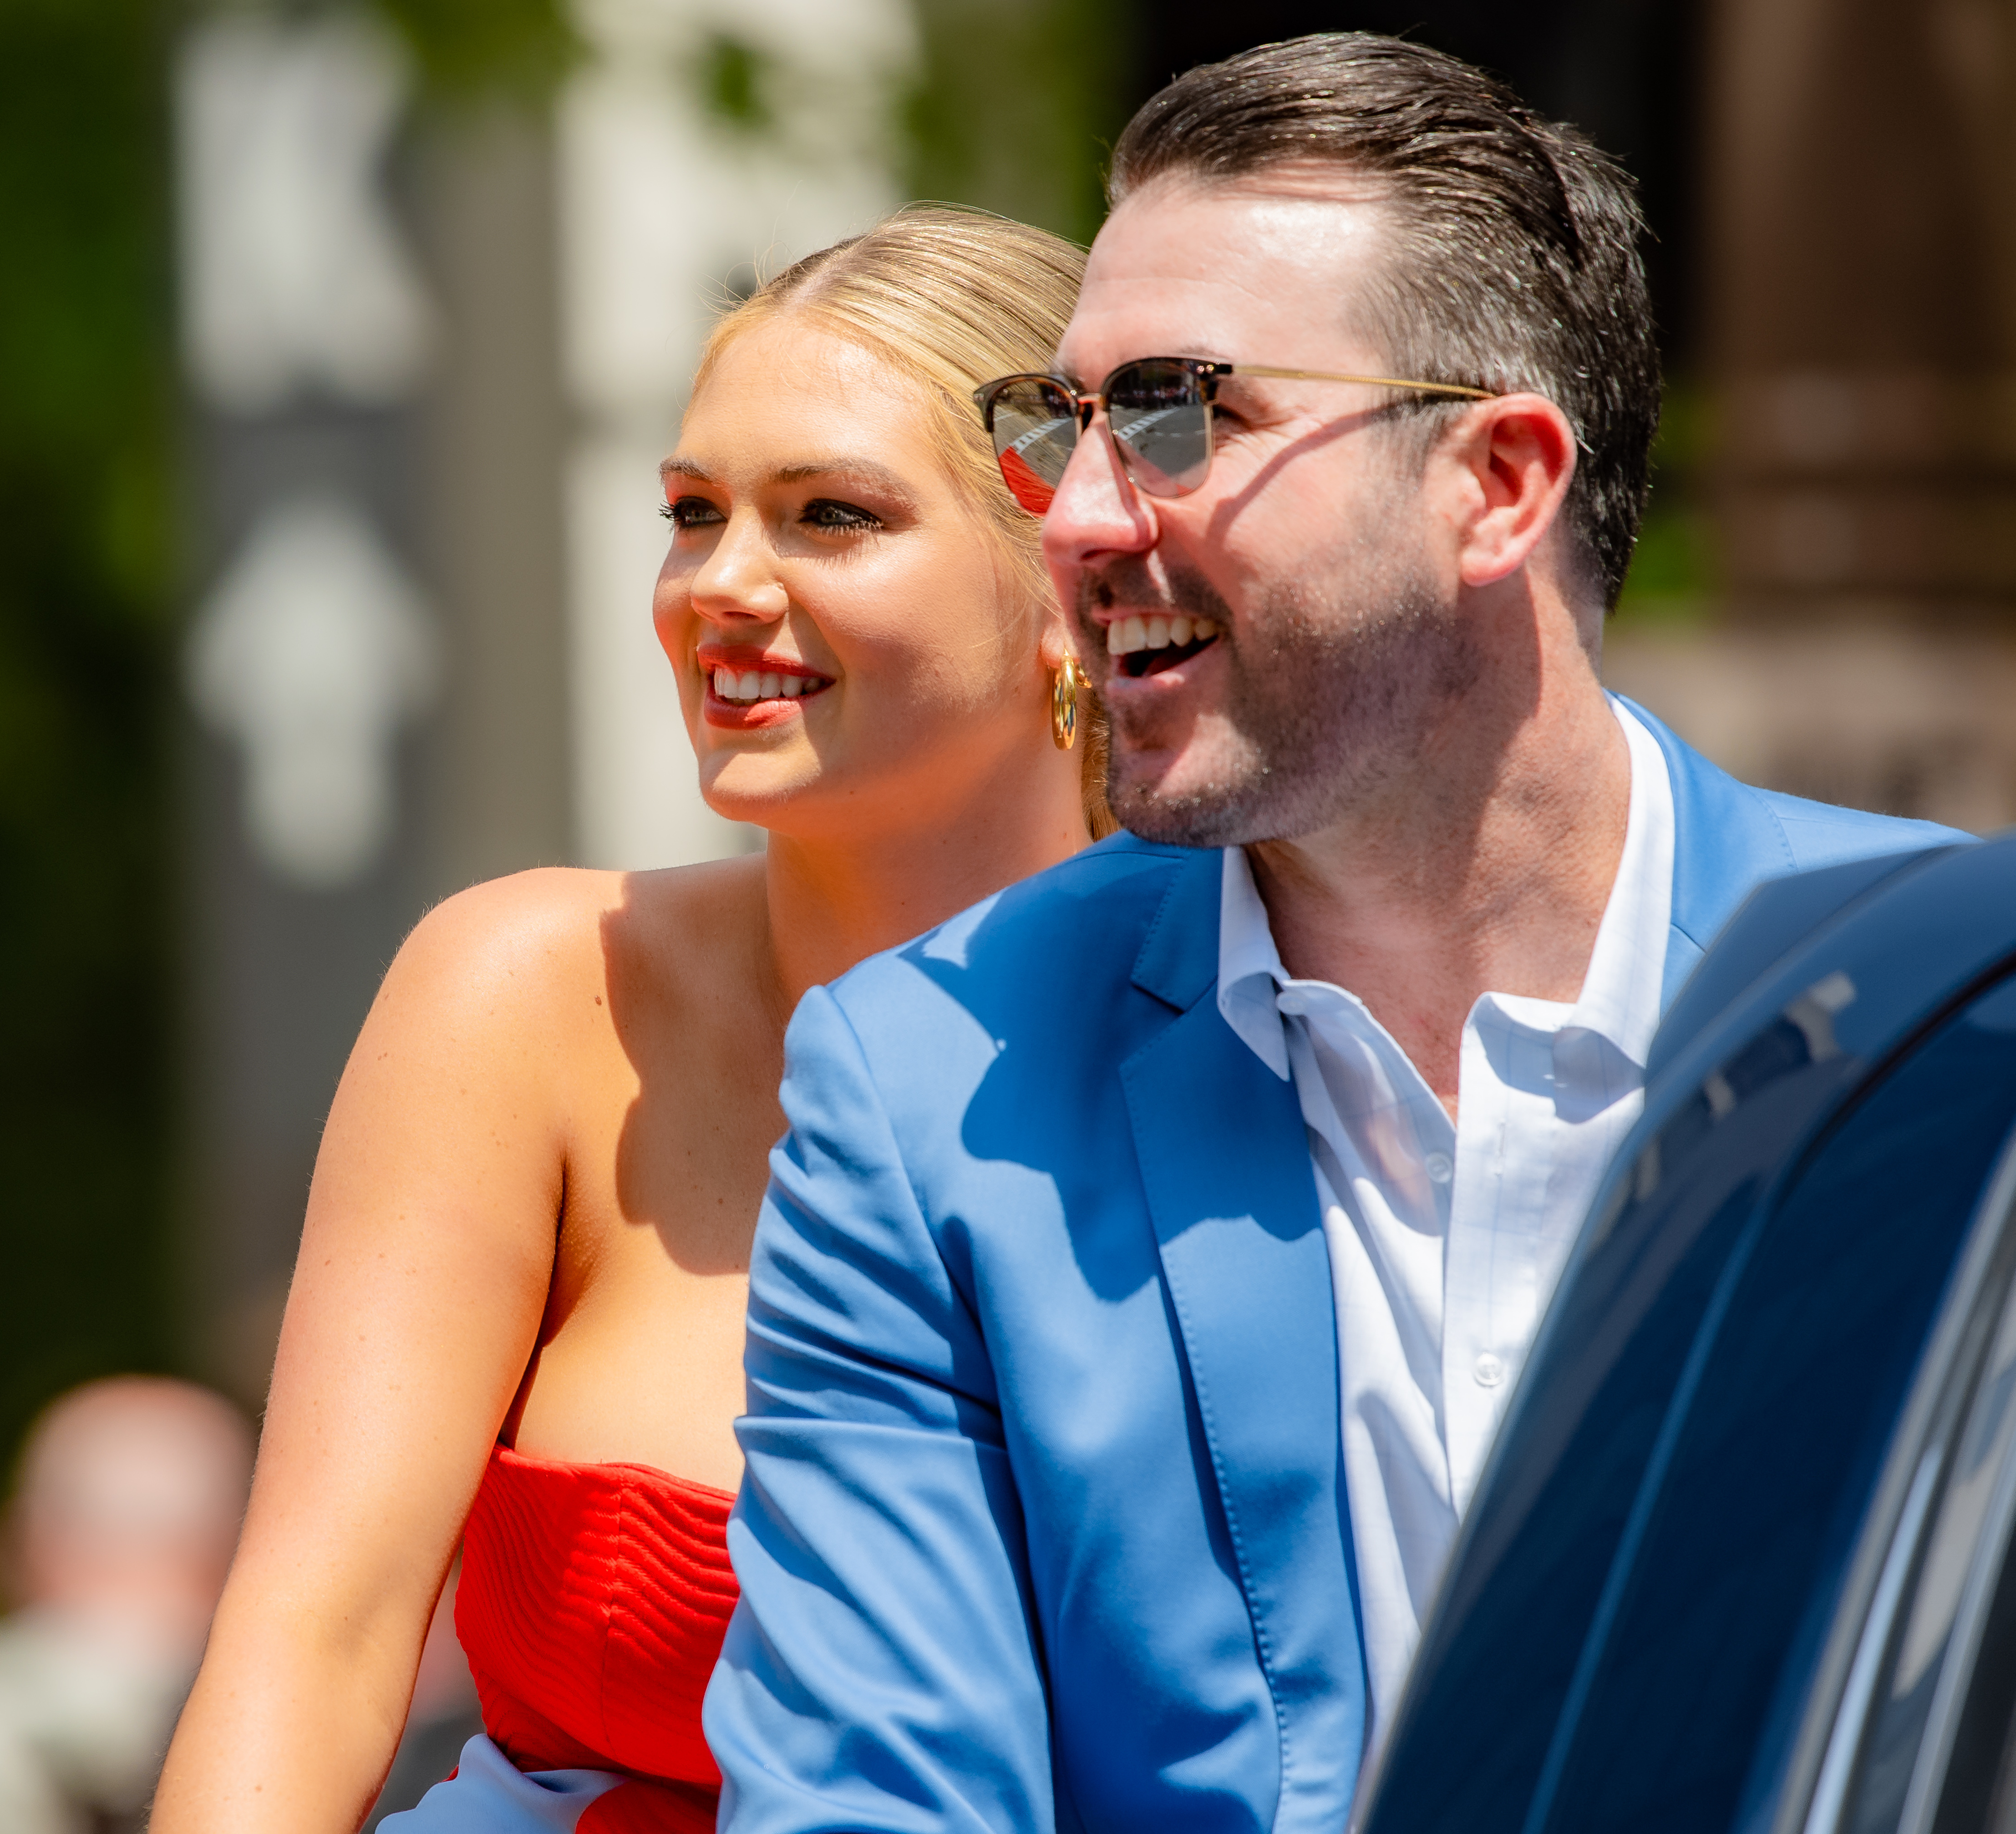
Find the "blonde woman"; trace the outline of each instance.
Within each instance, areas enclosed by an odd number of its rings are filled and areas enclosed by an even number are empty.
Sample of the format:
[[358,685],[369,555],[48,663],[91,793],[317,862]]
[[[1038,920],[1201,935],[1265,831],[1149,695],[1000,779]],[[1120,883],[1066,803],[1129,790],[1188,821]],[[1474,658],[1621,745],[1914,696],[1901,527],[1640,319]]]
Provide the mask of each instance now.
[[401,1829],[711,1829],[718,1778],[700,1731],[700,1703],[736,1594],[722,1534],[742,1464],[736,1443],[748,1248],[776,1138],[783,1027],[803,991],[1084,846],[1103,825],[1095,732],[1068,750],[1075,667],[1039,567],[1036,521],[1009,498],[969,394],[991,376],[1045,368],[1072,306],[1082,257],[1055,237],[981,214],[920,206],[790,268],[721,322],[708,343],[664,484],[671,539],[653,606],[712,807],[769,831],[763,857],[650,873],[539,871],[475,887],[432,912],[394,962],[349,1063],[322,1139],[242,1545],[157,1798],[155,1834],[352,1834],[369,1812],[398,1739],[428,1618],[458,1544],[466,1545],[457,1613],[489,1732]]

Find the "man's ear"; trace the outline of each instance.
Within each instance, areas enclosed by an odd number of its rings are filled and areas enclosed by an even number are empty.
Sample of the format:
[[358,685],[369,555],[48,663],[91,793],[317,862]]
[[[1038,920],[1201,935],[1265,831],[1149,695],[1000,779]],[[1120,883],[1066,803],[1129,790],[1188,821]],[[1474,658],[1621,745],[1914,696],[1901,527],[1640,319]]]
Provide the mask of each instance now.
[[1572,480],[1578,457],[1574,430],[1557,405],[1537,394],[1520,393],[1494,398],[1465,414],[1443,455],[1460,469],[1458,568],[1463,585],[1478,588],[1494,584],[1525,564],[1555,523]]

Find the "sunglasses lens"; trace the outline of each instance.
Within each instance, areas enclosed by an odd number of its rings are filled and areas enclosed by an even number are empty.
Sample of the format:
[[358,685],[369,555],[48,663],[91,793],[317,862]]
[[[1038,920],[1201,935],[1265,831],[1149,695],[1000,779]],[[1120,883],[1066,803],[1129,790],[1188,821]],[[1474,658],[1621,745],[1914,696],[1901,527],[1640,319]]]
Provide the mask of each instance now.
[[1078,422],[1071,397],[1055,384],[1039,377],[1014,378],[999,386],[988,401],[992,439],[1004,480],[1018,504],[1031,514],[1040,516],[1047,511],[1078,437]]
[[1146,494],[1160,497],[1182,496],[1199,487],[1209,469],[1211,451],[1209,410],[1201,379],[1180,364],[1150,359],[1125,365],[1110,379],[1107,389],[1111,429],[1131,479]]

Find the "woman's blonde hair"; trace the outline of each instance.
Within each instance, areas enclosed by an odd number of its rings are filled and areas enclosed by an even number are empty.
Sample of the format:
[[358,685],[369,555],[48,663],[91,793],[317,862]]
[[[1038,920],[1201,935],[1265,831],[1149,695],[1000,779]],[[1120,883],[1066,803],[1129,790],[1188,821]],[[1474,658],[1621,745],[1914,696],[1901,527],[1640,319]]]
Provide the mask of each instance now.
[[[804,315],[912,379],[934,406],[930,433],[946,472],[989,529],[1032,619],[1051,600],[1040,551],[1040,521],[1022,509],[1008,492],[971,397],[978,384],[1003,374],[1047,369],[1075,305],[1086,258],[1080,248],[1044,230],[977,210],[944,204],[911,204],[866,232],[808,256],[772,277],[716,322],[704,348],[692,390],[697,397],[729,345],[743,334],[788,313]],[[1117,827],[1104,800],[1107,724],[1095,695],[1080,687],[1079,727],[1086,815],[1096,839]]]

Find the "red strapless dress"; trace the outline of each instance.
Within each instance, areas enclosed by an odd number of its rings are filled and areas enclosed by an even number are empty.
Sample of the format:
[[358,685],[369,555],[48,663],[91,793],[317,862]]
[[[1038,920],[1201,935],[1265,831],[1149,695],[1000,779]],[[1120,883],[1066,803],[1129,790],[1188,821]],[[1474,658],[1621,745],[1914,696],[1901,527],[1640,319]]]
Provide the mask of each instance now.
[[573,1465],[521,1456],[501,1446],[494,1451],[468,1521],[455,1622],[479,1692],[486,1732],[522,1771],[586,1767],[623,1774],[628,1780],[594,1800],[578,1824],[584,1834],[711,1834],[721,1779],[701,1733],[701,1702],[738,1595],[725,1540],[732,1496],[641,1465]]

